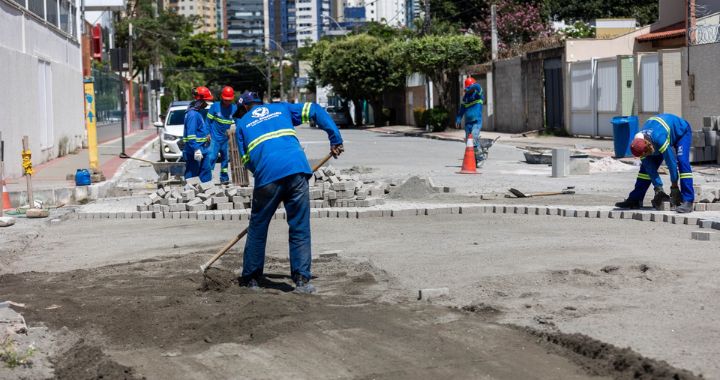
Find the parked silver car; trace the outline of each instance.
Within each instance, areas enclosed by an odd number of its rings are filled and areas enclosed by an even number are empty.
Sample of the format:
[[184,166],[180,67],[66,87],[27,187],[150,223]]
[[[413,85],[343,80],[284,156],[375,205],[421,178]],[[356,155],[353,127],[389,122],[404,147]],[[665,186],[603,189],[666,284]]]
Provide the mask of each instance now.
[[[351,126],[352,123],[347,118],[346,114],[342,108],[334,106],[328,106],[325,108],[332,119],[339,128]],[[311,127],[316,127],[315,123],[311,119],[310,124]]]

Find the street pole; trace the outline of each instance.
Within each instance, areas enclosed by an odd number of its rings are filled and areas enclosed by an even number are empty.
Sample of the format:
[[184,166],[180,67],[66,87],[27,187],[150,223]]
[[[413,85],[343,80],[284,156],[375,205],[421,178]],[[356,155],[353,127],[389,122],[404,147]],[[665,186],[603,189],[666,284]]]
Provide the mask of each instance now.
[[497,24],[496,21],[496,6],[494,3],[491,7],[491,47],[492,61],[497,60],[498,54]]
[[2,139],[2,133],[0,130],[0,217],[3,217],[3,211],[6,206],[10,206],[4,204],[4,188],[5,184],[4,179],[4,142]]
[[121,127],[121,152],[119,156],[122,158],[126,158],[128,157],[125,152],[125,85],[123,76],[122,65],[123,60],[122,57],[122,49],[119,53],[120,57],[120,72],[119,70],[120,89],[121,121],[120,125]]
[[284,87],[283,58],[282,54],[281,56],[280,54],[279,66],[280,74],[279,72],[280,84],[280,101],[283,101]]
[[128,117],[128,132],[130,131],[130,127],[133,121],[134,105],[133,79],[133,62],[132,58],[133,42],[133,27],[132,23],[129,23],[129,28],[128,51],[128,67],[129,79],[128,84],[129,98],[133,100],[133,101],[129,102],[127,107],[129,112]]
[[272,103],[271,86],[272,86],[271,79],[271,61],[270,56],[268,53],[267,78],[267,97],[268,103]]
[[[31,209],[35,208],[34,203],[34,198],[33,191],[32,187],[31,174],[25,173],[27,188],[28,203]],[[28,136],[23,136],[22,140],[23,152],[29,152],[29,141]]]

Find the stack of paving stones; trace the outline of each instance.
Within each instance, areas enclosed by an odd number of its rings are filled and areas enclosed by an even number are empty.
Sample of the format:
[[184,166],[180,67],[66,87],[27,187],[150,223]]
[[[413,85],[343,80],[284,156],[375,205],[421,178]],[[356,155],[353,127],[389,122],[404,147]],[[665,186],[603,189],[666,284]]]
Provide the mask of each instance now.
[[382,198],[388,190],[388,186],[385,184],[371,181],[360,181],[358,176],[345,175],[330,166],[330,167],[318,169],[310,180],[310,196],[312,208],[345,207],[370,207],[385,204]]

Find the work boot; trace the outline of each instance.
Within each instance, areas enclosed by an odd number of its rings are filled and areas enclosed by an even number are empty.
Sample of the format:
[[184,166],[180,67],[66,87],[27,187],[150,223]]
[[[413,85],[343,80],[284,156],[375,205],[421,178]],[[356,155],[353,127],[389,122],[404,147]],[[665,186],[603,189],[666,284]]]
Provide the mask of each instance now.
[[619,202],[615,204],[615,207],[623,209],[638,209],[642,208],[642,202],[638,200],[626,199],[625,201]]
[[295,293],[306,294],[311,294],[315,292],[316,291],[315,287],[311,284],[309,282],[310,280],[304,277],[298,276],[295,282],[296,286],[295,290],[294,291]]
[[683,202],[678,206],[676,208],[676,212],[681,213],[689,213],[693,211],[693,202]]
[[241,277],[239,280],[239,283],[241,287],[245,287],[252,290],[259,291],[260,289],[259,283],[258,283],[257,279],[253,278],[246,279]]

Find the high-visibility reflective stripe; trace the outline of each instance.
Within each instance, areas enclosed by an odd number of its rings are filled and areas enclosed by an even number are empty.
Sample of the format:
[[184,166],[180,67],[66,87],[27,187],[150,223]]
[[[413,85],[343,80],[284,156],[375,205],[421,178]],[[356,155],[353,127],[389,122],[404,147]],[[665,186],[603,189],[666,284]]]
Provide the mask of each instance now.
[[264,134],[258,137],[249,143],[247,153],[248,154],[258,145],[268,140],[285,136],[296,136],[296,131],[293,129],[281,129],[276,131],[275,131]]
[[208,138],[197,138],[196,135],[188,135],[188,136],[183,138],[182,140],[183,142],[194,141],[192,140],[199,142],[207,142],[208,140]]
[[639,173],[637,176],[638,179],[646,180],[650,181],[651,179],[651,177],[647,174]]
[[249,154],[248,153],[244,154],[241,158],[241,159],[243,163],[243,164],[247,164],[248,163],[250,158],[249,159]]
[[228,171],[228,169],[226,168],[222,168],[221,171],[223,173],[227,173]]
[[691,179],[693,178],[693,174],[691,173],[680,173],[679,178],[684,179]]
[[652,117],[648,120],[652,120],[657,122],[661,124],[665,129],[667,133],[667,138],[666,140],[659,150],[660,153],[664,153],[666,151],[670,144],[671,140],[671,129],[663,119],[656,117]]
[[311,105],[311,103],[310,102],[306,102],[303,107],[301,117],[302,123],[308,123],[309,121],[309,116]]
[[221,118],[221,117],[210,114],[208,114],[207,117],[212,120],[214,120],[222,124],[229,124],[227,125],[233,124],[233,120]]
[[466,108],[468,108],[476,104],[483,104],[483,100],[481,99],[479,99],[469,103],[465,103],[462,105]]

